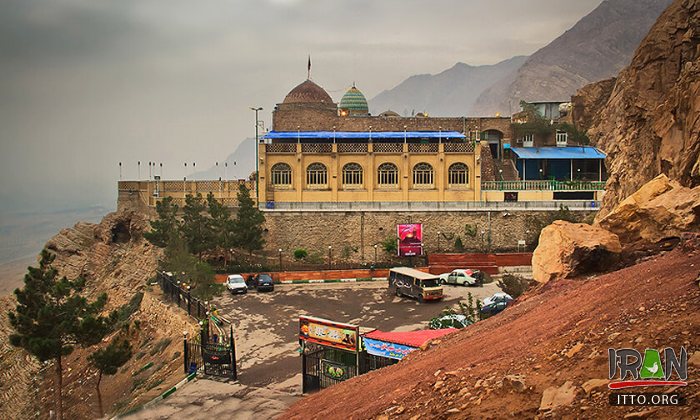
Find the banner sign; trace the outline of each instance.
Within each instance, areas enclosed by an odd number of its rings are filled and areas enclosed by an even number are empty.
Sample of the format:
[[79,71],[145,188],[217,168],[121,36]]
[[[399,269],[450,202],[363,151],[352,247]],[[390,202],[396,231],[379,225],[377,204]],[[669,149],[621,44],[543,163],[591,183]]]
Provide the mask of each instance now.
[[340,363],[324,359],[321,359],[322,374],[331,379],[341,381],[345,380],[349,378],[349,372],[348,367]]
[[363,342],[366,349],[369,354],[377,356],[400,360],[412,351],[416,350],[416,348],[408,346],[376,340],[363,337]]
[[397,224],[398,250],[398,256],[416,256],[423,255],[422,232],[422,224]]
[[302,340],[326,346],[337,348],[354,352],[358,352],[359,332],[359,326],[350,324],[338,323],[320,318],[301,316],[299,318],[300,325],[299,338]]

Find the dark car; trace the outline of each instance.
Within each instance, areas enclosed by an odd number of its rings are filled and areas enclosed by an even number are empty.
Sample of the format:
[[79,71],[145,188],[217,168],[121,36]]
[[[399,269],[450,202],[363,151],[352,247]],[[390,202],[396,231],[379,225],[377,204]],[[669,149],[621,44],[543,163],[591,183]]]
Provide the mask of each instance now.
[[265,273],[260,273],[256,278],[255,284],[257,292],[270,291],[274,291],[274,283],[272,278],[269,274]]
[[483,300],[483,305],[481,309],[481,313],[485,315],[494,315],[504,310],[508,306],[510,305],[513,300],[511,296],[505,293],[499,292],[490,297],[488,297]]

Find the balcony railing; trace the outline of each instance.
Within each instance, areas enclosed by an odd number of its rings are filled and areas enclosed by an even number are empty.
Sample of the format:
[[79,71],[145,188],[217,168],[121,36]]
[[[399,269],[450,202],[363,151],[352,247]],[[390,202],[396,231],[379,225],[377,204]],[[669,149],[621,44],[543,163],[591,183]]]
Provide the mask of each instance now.
[[605,181],[576,181],[532,180],[527,181],[518,180],[514,181],[482,181],[482,190],[509,191],[540,190],[551,191],[599,191],[605,189]]
[[474,142],[466,142],[464,143],[444,143],[444,153],[474,153]]
[[373,143],[373,149],[375,153],[403,153],[403,143]]
[[337,143],[337,153],[367,153],[368,149],[367,143]]
[[409,144],[408,149],[410,153],[437,153],[438,151],[438,144]]
[[307,144],[302,144],[302,153],[332,153],[332,144],[326,143],[309,143]]
[[288,143],[273,143],[271,144],[265,144],[267,154],[268,153],[296,153],[296,144]]

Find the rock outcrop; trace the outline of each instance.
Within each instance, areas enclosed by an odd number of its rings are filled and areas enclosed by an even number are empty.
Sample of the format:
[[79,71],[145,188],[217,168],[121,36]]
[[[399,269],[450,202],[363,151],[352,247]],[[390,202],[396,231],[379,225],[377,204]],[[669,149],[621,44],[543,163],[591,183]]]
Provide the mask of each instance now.
[[599,226],[617,235],[624,249],[641,248],[656,244],[665,239],[679,237],[682,233],[700,230],[700,187],[690,188],[684,187],[677,182],[669,180],[667,176],[662,174],[658,176],[621,202],[617,207],[599,221]]
[[619,239],[616,235],[596,226],[579,223],[573,223],[562,221],[556,221],[543,229],[540,235],[539,244],[533,254],[532,262],[533,270],[533,278],[540,283],[545,283],[555,279],[574,277],[578,275],[603,271],[616,263],[622,250]]
[[700,3],[696,0],[676,0],[659,18],[638,48],[630,65],[620,73],[607,103],[595,116],[589,134],[593,142],[608,154],[606,165],[608,169],[609,177],[599,218],[604,217],[620,202],[661,173],[689,188],[700,184]]

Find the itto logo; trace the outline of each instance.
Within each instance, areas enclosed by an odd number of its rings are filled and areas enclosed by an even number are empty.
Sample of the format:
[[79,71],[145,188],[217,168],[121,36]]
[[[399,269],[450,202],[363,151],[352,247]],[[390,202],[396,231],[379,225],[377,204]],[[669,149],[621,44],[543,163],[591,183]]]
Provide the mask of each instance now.
[[[619,371],[619,381],[610,382],[609,388],[613,390],[637,387],[660,386],[687,386],[687,350],[681,346],[678,356],[672,348],[665,348],[661,352],[655,349],[646,349],[643,356],[636,349],[609,349],[609,379],[614,379]],[[674,371],[678,380],[671,380]]]

